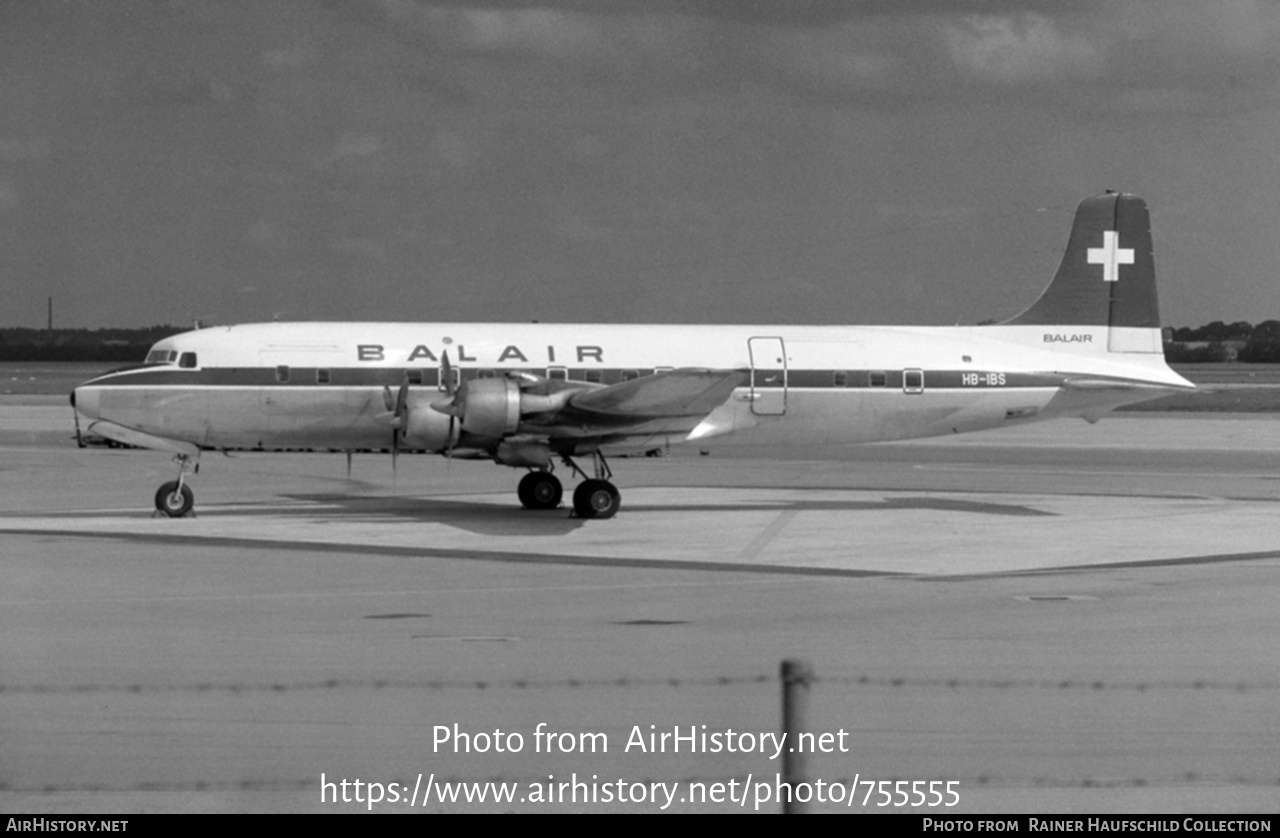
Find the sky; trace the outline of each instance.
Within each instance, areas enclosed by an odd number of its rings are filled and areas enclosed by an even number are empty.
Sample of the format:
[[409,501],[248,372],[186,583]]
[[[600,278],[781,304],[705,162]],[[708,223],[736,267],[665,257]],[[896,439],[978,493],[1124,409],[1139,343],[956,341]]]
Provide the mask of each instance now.
[[1151,205],[1162,318],[1170,326],[1280,318],[1280,4],[1271,0],[1044,0],[549,0],[545,2],[377,0],[34,0],[0,4],[0,327],[44,327],[49,296],[57,328],[291,320],[512,321],[946,325],[1009,318],[1034,301],[1056,268],[1078,200],[1109,188],[1141,195]]

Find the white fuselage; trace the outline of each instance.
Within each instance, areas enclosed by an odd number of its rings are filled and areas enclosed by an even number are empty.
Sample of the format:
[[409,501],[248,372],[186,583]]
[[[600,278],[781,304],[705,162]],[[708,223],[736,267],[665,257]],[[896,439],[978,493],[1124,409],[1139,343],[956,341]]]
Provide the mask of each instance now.
[[709,415],[673,431],[669,424],[653,434],[638,426],[598,442],[605,447],[642,447],[715,438],[721,443],[770,445],[847,444],[957,433],[1062,416],[1097,416],[1115,407],[1193,386],[1164,365],[1158,330],[1065,326],[893,327],[432,323],[270,323],[208,328],[171,337],[155,345],[146,366],[104,375],[76,389],[76,408],[88,418],[211,449],[362,449],[388,446],[387,396],[408,381],[411,392],[442,392],[445,362],[464,378],[520,372],[604,386],[675,367],[749,371],[744,384]]

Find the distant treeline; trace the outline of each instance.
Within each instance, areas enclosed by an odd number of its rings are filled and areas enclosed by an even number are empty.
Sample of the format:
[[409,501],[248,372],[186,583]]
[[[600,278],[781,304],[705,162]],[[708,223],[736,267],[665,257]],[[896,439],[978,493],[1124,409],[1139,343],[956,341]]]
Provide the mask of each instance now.
[[51,330],[22,328],[0,329],[0,361],[141,362],[152,345],[163,338],[188,330],[183,327],[153,326],[142,329],[57,329]]
[[1165,342],[1165,356],[1170,362],[1191,363],[1205,363],[1231,361],[1250,363],[1280,363],[1280,320],[1267,320],[1255,325],[1241,321],[1228,324],[1221,321],[1215,321],[1198,328],[1179,328],[1172,330],[1172,342]]
[[[140,362],[154,343],[166,337],[186,331],[188,327],[152,326],[141,329],[59,329],[49,330],[24,328],[0,329],[0,361]],[[1234,361],[1280,363],[1280,320],[1267,320],[1255,326],[1243,321],[1227,324],[1218,320],[1197,328],[1184,327],[1172,329],[1172,341],[1165,341],[1165,357],[1172,362],[1188,363]]]

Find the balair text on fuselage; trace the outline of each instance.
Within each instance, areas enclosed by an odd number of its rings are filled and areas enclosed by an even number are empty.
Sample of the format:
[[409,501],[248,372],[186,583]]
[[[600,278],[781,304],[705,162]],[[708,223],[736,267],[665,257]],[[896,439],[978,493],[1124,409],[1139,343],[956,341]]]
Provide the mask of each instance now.
[[[461,362],[476,362],[500,364],[509,361],[531,363],[529,355],[517,345],[506,345],[494,358],[469,355],[464,344],[458,343],[450,347],[456,352],[455,360]],[[548,363],[554,364],[572,359],[579,363],[590,361],[603,364],[603,347],[591,345],[576,345],[571,353],[557,353],[557,347],[549,345],[545,347],[545,358]],[[357,360],[361,362],[379,362],[396,359],[399,350],[389,350],[382,344],[357,344],[356,349]],[[440,363],[440,356],[425,344],[418,344],[403,356],[403,362],[408,363],[425,360],[435,363]],[[541,360],[543,353],[533,353]]]

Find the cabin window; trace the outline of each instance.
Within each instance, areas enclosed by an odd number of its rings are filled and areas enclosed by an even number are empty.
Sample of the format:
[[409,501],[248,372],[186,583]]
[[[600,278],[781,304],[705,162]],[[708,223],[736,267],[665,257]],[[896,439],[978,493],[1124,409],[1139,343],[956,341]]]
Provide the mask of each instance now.
[[847,371],[833,371],[833,386],[842,388],[848,386],[848,375]]
[[587,369],[585,375],[586,381],[592,383],[601,383],[603,379],[602,371],[598,369]]
[[916,369],[909,369],[903,371],[903,389],[906,394],[918,394],[923,392],[924,388],[924,374],[922,370]]
[[406,381],[411,385],[423,385],[423,371],[420,369],[412,369],[406,371]]
[[875,388],[876,387],[885,387],[887,383],[887,374],[883,371],[870,371],[868,374],[868,386]]
[[179,368],[192,369],[197,367],[197,355],[193,352],[185,352],[180,355],[179,362]]
[[316,371],[316,384],[331,384],[331,371],[328,369],[318,368]]
[[276,367],[276,381],[279,383],[288,383],[290,375],[290,368],[286,365],[281,365]]
[[480,379],[491,379],[496,377],[496,371],[492,369],[481,369],[477,371],[476,377]]
[[551,380],[559,380],[563,381],[568,379],[568,372],[566,368],[562,367],[549,367],[546,371],[546,377]]
[[641,376],[638,370],[621,370],[621,381],[628,381],[637,379]]

